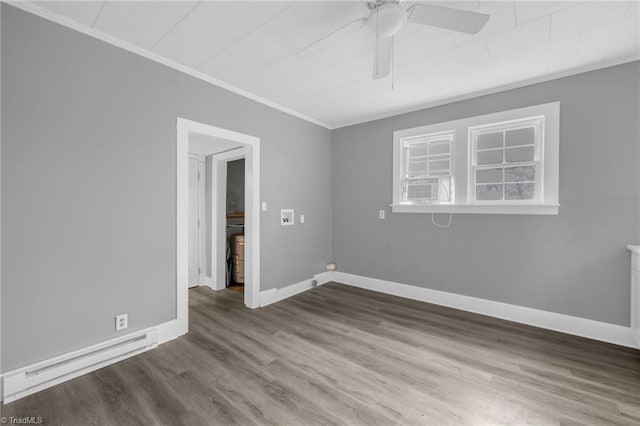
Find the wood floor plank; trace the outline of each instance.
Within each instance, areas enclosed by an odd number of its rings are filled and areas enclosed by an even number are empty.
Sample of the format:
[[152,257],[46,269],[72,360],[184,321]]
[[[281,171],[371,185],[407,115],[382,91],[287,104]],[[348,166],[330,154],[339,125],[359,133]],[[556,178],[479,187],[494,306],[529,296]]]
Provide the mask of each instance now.
[[41,415],[45,425],[376,425],[405,424],[428,425],[523,424],[546,425],[640,425],[640,351],[554,332],[481,315],[330,283],[261,309],[245,309],[242,294],[234,291],[215,292],[205,287],[189,290],[189,333],[154,350],[3,406],[2,416],[24,417]]

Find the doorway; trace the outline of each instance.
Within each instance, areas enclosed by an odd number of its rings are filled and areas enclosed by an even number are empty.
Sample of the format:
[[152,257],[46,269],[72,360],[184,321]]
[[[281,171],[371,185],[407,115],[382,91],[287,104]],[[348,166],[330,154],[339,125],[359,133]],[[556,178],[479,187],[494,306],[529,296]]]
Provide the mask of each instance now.
[[[242,263],[232,262],[229,242],[232,235],[237,233],[244,234],[245,176],[245,150],[243,146],[234,142],[199,134],[191,134],[189,138],[189,219],[189,264],[188,287],[207,286],[215,290],[221,290],[227,288],[233,276],[232,272],[238,272],[238,266],[244,267],[244,253],[242,253]],[[243,281],[244,272],[240,276],[236,273],[236,282]]]
[[226,162],[226,189],[225,200],[226,233],[225,237],[228,242],[226,254],[226,284],[227,288],[240,292],[244,292],[245,259],[244,252],[245,243],[244,236],[244,231],[245,209],[244,203],[245,187],[245,158],[234,159]]
[[[247,221],[250,215],[247,199],[249,182],[246,157],[248,150],[244,147],[240,149],[233,149],[212,155],[208,159],[212,176],[216,183],[213,187],[212,194],[213,201],[211,218],[213,228],[218,237],[212,235],[212,275],[214,282],[209,286],[216,290],[226,289],[226,284],[232,282],[232,257],[230,241],[234,228],[246,235],[248,231]],[[243,175],[244,181],[244,197],[242,203],[243,211],[242,218],[230,218],[228,200],[228,178],[229,164],[243,159],[244,163]],[[245,285],[244,292],[249,291],[250,285]],[[246,271],[246,255],[243,266]],[[245,305],[247,299],[245,295]],[[246,272],[243,277],[246,278]]]
[[[226,197],[226,188],[222,186],[221,177],[226,182],[226,163],[235,159],[244,158],[245,167],[244,222],[245,250],[244,269],[244,302],[247,307],[259,308],[260,274],[259,238],[260,234],[260,163],[259,138],[189,120],[177,118],[177,228],[176,266],[177,312],[178,325],[182,333],[188,332],[188,286],[194,282],[195,261],[194,254],[203,244],[210,235],[210,256],[205,256],[205,261],[211,259],[210,266],[204,271],[200,262],[200,274],[210,279],[204,283],[215,289],[225,288],[226,268],[223,254],[226,249],[226,237],[226,203],[221,200],[222,194]],[[197,245],[190,246],[190,200],[189,193],[195,194],[196,188],[202,194],[201,185],[190,185],[190,181],[196,178],[195,163],[191,162],[195,170],[190,173],[190,151],[194,151],[192,141],[204,139],[215,140],[218,144],[216,152],[209,152],[202,161],[191,156],[191,161],[196,161],[201,175],[206,163],[210,162],[210,178],[204,182],[211,182],[209,205],[211,209],[210,226],[204,238],[200,232]],[[191,225],[198,223],[194,215],[191,219]],[[195,210],[202,212],[204,207],[199,205]],[[192,228],[191,233],[195,234],[196,230]],[[201,228],[203,223],[200,216]]]

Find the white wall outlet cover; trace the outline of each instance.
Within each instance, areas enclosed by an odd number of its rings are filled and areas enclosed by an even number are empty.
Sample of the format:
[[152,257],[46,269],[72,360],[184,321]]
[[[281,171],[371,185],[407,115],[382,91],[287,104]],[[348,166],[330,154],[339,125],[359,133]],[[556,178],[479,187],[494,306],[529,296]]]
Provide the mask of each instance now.
[[267,202],[265,201],[264,200],[261,204],[261,210],[263,211],[267,211]]
[[122,315],[117,315],[115,318],[115,327],[116,331],[125,330],[128,326],[128,314],[120,314]]
[[287,226],[294,225],[295,223],[295,214],[293,209],[282,209],[281,212],[281,225],[283,226]]
[[305,218],[304,214],[301,214],[300,217],[300,222],[301,224],[305,223]]
[[379,210],[379,219],[385,219],[385,210]]

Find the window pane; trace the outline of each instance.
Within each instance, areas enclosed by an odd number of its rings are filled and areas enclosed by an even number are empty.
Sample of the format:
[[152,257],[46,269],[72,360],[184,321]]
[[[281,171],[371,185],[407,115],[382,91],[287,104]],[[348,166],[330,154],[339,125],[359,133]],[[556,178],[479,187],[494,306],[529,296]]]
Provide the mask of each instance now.
[[476,185],[476,200],[503,200],[503,184],[498,184],[496,185]]
[[429,161],[429,167],[430,171],[445,170],[449,170],[449,161],[447,160],[439,160],[435,161]]
[[415,145],[411,145],[409,149],[409,157],[414,157],[425,156],[427,155],[428,145],[426,144],[417,144]]
[[502,164],[503,160],[503,156],[504,150],[500,149],[496,150],[477,152],[477,165],[498,164]]
[[477,136],[477,149],[482,150],[482,149],[495,148],[503,147],[503,132],[497,132],[493,133],[481,134]]
[[409,175],[415,175],[426,174],[427,172],[427,161],[425,160],[413,160],[409,162],[407,171]]
[[535,137],[535,130],[533,126],[525,128],[510,130],[506,132],[506,146],[529,145],[533,145]]
[[530,200],[534,198],[535,192],[535,183],[512,183],[510,184],[505,184],[505,199],[510,200]]
[[528,146],[526,147],[522,147],[506,149],[505,160],[508,163],[519,162],[534,161],[534,146]]
[[532,164],[531,166],[525,166],[509,167],[505,168],[505,182],[535,181],[535,168]]
[[503,182],[503,168],[493,168],[495,169],[477,170],[476,173],[476,183],[494,183]]
[[429,148],[429,155],[448,154],[449,152],[449,144],[447,143],[445,144],[439,144],[431,145]]

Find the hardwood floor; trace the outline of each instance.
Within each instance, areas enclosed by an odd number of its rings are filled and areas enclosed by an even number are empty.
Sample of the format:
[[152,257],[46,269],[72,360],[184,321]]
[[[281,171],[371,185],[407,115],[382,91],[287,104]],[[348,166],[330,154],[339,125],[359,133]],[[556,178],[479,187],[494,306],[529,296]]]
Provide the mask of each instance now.
[[224,425],[228,424],[311,425],[351,424],[356,425],[421,424],[440,425],[485,424],[640,424],[640,351],[597,342],[478,315],[331,283],[260,310],[244,309],[241,293],[227,290],[217,293],[205,288],[190,290],[190,334],[146,353],[4,406],[2,417],[42,416],[46,425]]

